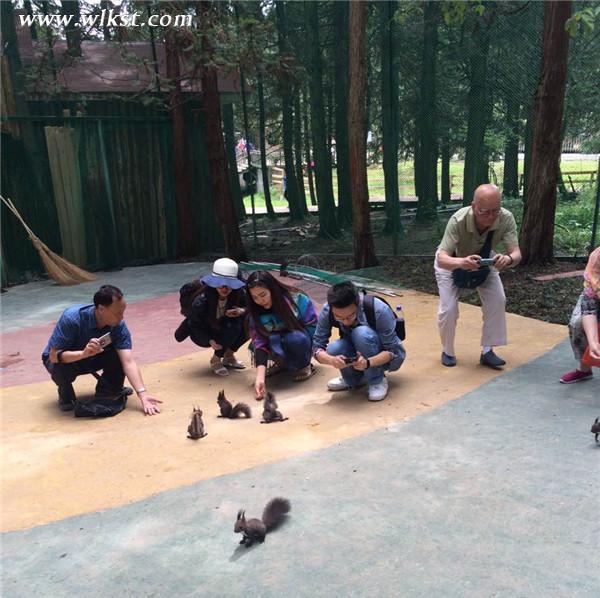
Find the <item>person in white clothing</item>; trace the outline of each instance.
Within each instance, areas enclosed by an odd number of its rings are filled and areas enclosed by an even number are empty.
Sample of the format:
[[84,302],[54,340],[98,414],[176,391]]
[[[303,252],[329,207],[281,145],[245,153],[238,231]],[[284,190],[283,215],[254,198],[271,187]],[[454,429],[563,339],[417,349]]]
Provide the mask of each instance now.
[[[438,313],[438,324],[442,345],[441,363],[449,368],[457,364],[454,344],[456,328],[459,313],[458,306],[459,296],[467,289],[477,289],[482,303],[483,321],[480,363],[486,367],[501,368],[506,362],[493,352],[493,348],[507,344],[504,289],[499,274],[503,270],[517,265],[521,259],[515,219],[511,212],[501,207],[501,193],[494,184],[483,184],[476,189],[471,205],[460,209],[450,218],[435,257],[434,267],[440,298]],[[503,253],[495,252],[500,244],[505,248]]]

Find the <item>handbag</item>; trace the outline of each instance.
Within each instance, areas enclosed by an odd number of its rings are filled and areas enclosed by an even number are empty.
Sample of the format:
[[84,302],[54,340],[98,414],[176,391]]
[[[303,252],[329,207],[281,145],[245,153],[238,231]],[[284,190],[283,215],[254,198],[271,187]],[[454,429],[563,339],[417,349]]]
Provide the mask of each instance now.
[[[473,289],[481,285],[487,278],[490,272],[490,268],[486,266],[474,271],[461,268],[454,269],[452,272],[452,278],[454,283],[458,288]],[[481,249],[480,254],[481,258],[488,258],[491,250],[492,239],[494,231],[490,230],[487,235],[485,242]]]

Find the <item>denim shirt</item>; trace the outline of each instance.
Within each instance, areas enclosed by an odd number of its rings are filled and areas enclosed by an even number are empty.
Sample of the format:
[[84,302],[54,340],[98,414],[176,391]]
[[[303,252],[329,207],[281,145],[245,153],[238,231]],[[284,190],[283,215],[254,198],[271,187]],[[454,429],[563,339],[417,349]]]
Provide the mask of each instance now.
[[91,338],[97,338],[108,332],[111,333],[113,348],[123,350],[132,348],[131,334],[123,320],[113,327],[106,326],[101,329],[98,328],[95,316],[95,305],[77,305],[67,308],[60,317],[48,342],[42,353],[42,360],[48,359],[51,348],[73,351],[84,349]]
[[[374,306],[376,330],[382,346],[382,350],[388,351],[394,356],[389,365],[389,371],[398,370],[406,356],[405,350],[395,330],[396,322],[396,317],[392,310],[386,304],[375,297]],[[320,349],[326,350],[331,335],[332,329],[330,322],[330,307],[326,302],[320,312],[315,333],[313,339],[313,355]],[[369,326],[364,309],[361,297],[357,310],[357,325]],[[338,322],[340,329],[340,336],[350,337],[352,328]]]

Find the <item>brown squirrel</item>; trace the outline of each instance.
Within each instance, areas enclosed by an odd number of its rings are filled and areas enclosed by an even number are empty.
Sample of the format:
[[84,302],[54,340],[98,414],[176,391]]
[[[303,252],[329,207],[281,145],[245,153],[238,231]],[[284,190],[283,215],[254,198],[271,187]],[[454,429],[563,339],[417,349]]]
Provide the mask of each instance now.
[[188,427],[188,438],[196,440],[204,437],[208,434],[204,430],[204,424],[202,418],[203,411],[198,407],[194,407],[190,423]]
[[284,418],[281,412],[277,410],[278,405],[272,392],[267,392],[265,396],[263,408],[263,420],[259,423],[263,423],[282,422],[288,420],[289,418]]
[[290,502],[287,498],[276,497],[269,501],[263,510],[262,519],[253,518],[246,520],[245,515],[245,510],[239,510],[234,527],[234,533],[243,533],[243,537],[239,544],[243,544],[248,548],[256,541],[263,543],[267,532],[274,529],[285,520],[287,514],[291,508]]
[[251,409],[246,403],[238,403],[234,406],[226,398],[223,390],[221,390],[218,395],[217,400],[221,414],[217,417],[220,417],[232,419],[237,418],[242,414],[247,418],[251,418]]

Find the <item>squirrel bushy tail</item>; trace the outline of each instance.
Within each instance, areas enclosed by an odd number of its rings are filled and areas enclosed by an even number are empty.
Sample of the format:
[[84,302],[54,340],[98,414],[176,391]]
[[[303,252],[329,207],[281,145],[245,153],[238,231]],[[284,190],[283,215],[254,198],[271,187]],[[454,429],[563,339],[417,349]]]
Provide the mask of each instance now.
[[247,418],[251,418],[251,409],[247,404],[243,403],[237,403],[232,409],[231,413],[228,418],[236,418],[243,414]]
[[268,502],[263,511],[262,520],[266,527],[267,531],[271,530],[278,526],[285,518],[286,514],[291,510],[291,502],[287,498],[276,497]]

